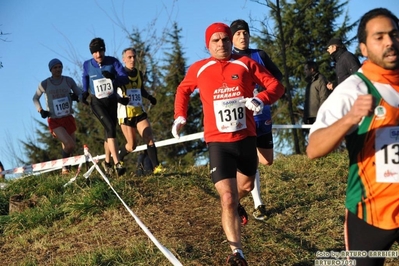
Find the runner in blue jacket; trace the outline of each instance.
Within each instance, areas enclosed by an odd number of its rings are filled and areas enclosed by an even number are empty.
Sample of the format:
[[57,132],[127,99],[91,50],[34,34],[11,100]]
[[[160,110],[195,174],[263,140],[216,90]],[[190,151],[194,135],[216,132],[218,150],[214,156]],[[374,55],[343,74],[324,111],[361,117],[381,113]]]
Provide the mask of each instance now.
[[[257,49],[253,49],[249,48],[250,30],[247,22],[243,20],[239,19],[232,22],[230,26],[233,36],[233,53],[251,57],[252,59],[266,67],[273,76],[280,81],[283,76],[281,72],[278,68],[272,61],[265,51]],[[262,112],[257,113],[254,117],[256,125],[257,135],[257,146],[259,162],[265,165],[272,165],[274,158],[274,152],[272,130],[272,124],[271,109],[269,105],[264,105]],[[254,188],[251,192],[254,202],[254,207],[255,209],[253,213],[254,218],[258,220],[264,220],[266,217],[266,208],[261,199],[260,192],[260,179],[259,170],[257,170],[254,184]],[[265,89],[257,85],[254,91],[254,96]]]
[[[89,94],[91,99],[90,105],[93,112],[105,129],[105,139],[104,146],[110,150],[114,163],[114,168],[119,176],[124,174],[126,170],[119,158],[118,149],[118,145],[116,137],[117,115],[117,103],[119,102],[125,105],[129,103],[129,98],[120,98],[116,92],[118,87],[128,83],[129,79],[125,71],[123,66],[118,59],[110,56],[105,56],[105,44],[103,39],[99,38],[94,38],[90,43],[89,48],[93,58],[85,61],[83,64],[83,75],[82,79],[83,89],[83,95],[82,100],[85,104]],[[110,162],[105,162],[106,166],[110,166]]]

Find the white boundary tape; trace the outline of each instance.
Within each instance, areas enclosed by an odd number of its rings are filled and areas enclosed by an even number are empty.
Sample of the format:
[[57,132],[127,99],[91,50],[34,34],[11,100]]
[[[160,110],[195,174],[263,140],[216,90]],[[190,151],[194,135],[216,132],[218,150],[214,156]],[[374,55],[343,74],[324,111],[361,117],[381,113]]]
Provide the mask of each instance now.
[[[93,164],[90,168],[84,175],[87,179],[94,169],[95,169],[99,172],[102,177],[125,207],[131,215],[135,220],[136,222],[142,229],[151,240],[158,248],[171,263],[175,266],[183,266],[181,262],[164,246],[158,241],[150,231],[138,217],[129,207],[119,195],[112,186],[109,180],[98,165],[97,160],[93,159],[91,155],[88,150],[85,147],[84,152],[90,162],[91,160]],[[69,182],[64,185],[65,186],[72,182],[72,178]]]
[[80,162],[76,173],[74,177],[69,180],[65,185],[64,183],[64,187],[65,187],[75,181],[79,174],[83,163],[81,162]]
[[[86,155],[79,155],[77,156],[62,159],[54,160],[46,162],[23,166],[12,169],[6,170],[0,173],[1,175],[10,174],[17,174],[32,173],[37,174],[45,172],[58,170],[67,165],[77,165],[86,161]],[[157,147],[167,146],[170,145],[189,141],[203,138],[204,134],[202,132],[192,134],[183,136],[178,139],[173,138],[165,140],[154,142]],[[312,125],[273,125],[273,129],[293,129],[310,128]],[[147,145],[139,145],[133,152],[143,151],[147,149]],[[105,154],[94,157],[97,161],[105,158]]]
[[307,124],[303,124],[305,125],[273,125],[272,128],[275,129],[308,129],[313,125]]
[[[99,159],[103,159],[105,155],[98,156],[93,159],[93,158],[86,148],[84,150],[84,155],[71,157],[67,158],[19,167],[1,172],[0,174],[12,174],[30,172],[44,172],[53,171],[61,168],[65,165],[74,165],[79,164],[77,174],[67,182],[64,187],[75,181],[81,169],[82,164],[90,160],[93,164],[90,168],[83,176],[87,179],[95,168],[100,174],[137,223],[151,240],[171,263],[175,266],[182,266],[181,262],[164,246],[158,241],[150,231],[135,214],[123,200],[111,185],[108,179],[97,164]],[[203,131],[198,133],[182,136],[178,139],[174,138],[156,142],[156,146],[160,147],[192,140],[203,138]],[[299,125],[291,125],[283,126],[275,125],[272,129],[301,128],[308,128],[307,125],[303,126]],[[146,149],[146,145],[141,145],[136,148],[134,152]]]
[[6,170],[0,173],[1,174],[17,174],[22,173],[44,171],[50,169],[56,170],[62,168],[62,166],[67,165],[74,165],[78,164],[82,161],[86,161],[85,157],[84,155],[80,155],[78,156],[77,156],[66,158],[55,160],[29,165],[27,165],[19,167],[12,169]]

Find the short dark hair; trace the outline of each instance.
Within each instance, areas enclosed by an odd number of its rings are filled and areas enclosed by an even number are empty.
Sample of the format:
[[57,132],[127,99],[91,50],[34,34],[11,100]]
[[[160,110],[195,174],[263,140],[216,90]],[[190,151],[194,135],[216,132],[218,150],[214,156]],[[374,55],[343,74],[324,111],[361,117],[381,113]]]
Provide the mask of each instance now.
[[357,36],[359,44],[362,43],[366,43],[367,35],[366,28],[366,24],[372,19],[381,16],[383,16],[392,19],[396,24],[398,28],[399,21],[398,18],[392,12],[385,8],[376,8],[369,11],[362,16],[358,27]]
[[310,61],[306,61],[305,65],[309,68],[307,69],[313,69],[316,73],[318,70],[318,64],[316,62],[312,61],[308,60]]

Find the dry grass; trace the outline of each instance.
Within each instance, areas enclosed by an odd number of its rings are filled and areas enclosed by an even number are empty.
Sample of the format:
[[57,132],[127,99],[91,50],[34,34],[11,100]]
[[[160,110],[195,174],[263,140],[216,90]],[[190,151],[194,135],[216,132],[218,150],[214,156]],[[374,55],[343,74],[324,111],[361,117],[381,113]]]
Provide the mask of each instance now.
[[[39,199],[37,205],[23,212],[0,217],[0,259],[3,265],[171,265],[143,231],[99,176],[91,176],[89,185],[81,178],[75,183],[65,189],[61,187],[69,178],[51,175],[24,179],[11,182],[7,190],[0,191],[0,211],[11,194],[23,193],[28,198],[34,196]],[[320,160],[310,161],[304,156],[278,157],[273,166],[261,168],[263,198],[267,206],[269,218],[262,222],[250,218],[248,225],[242,228],[244,251],[249,265],[314,265],[316,250],[343,250],[343,223],[345,186],[347,162],[344,154],[336,153]],[[164,175],[141,178],[130,175],[112,180],[113,187],[156,238],[178,258],[183,265],[224,265],[229,250],[220,222],[220,206],[218,196],[208,176],[207,167],[195,167],[183,169],[171,167]],[[251,214],[254,204],[249,196],[241,202]]]

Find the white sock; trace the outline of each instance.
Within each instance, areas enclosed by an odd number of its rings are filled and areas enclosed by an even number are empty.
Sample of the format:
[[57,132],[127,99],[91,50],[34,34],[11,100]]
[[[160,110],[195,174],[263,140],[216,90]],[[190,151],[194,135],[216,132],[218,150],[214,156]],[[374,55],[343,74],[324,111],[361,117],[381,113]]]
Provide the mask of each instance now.
[[259,205],[263,205],[260,194],[260,177],[259,170],[257,169],[255,177],[254,186],[253,190],[251,192],[252,197],[254,201],[254,208],[256,209]]
[[233,254],[238,253],[240,254],[242,258],[245,258],[243,254],[243,251],[242,250],[237,248],[238,249],[234,249],[233,252]]

